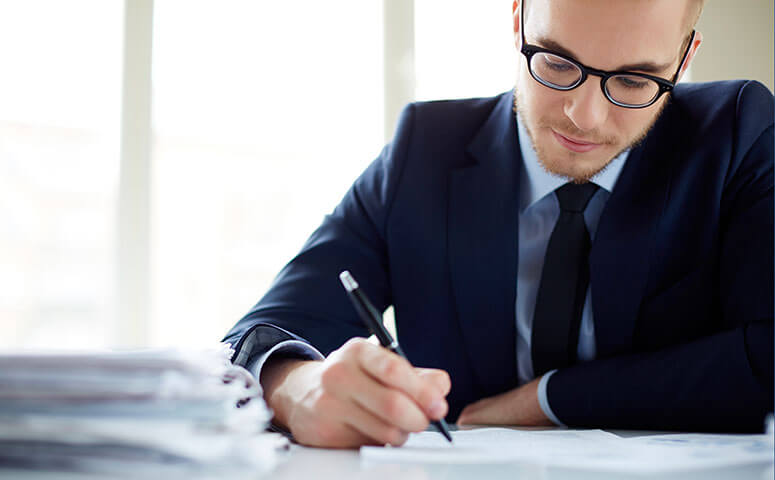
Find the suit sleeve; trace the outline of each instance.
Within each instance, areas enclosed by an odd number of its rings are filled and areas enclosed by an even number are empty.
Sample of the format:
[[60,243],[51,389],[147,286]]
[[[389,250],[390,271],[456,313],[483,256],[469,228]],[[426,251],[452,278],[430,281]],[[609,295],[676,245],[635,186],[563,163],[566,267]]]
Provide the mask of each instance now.
[[351,337],[368,335],[367,330],[357,316],[339,280],[339,272],[349,269],[378,309],[384,310],[391,302],[385,230],[397,184],[401,176],[403,165],[411,135],[414,107],[410,104],[401,114],[394,139],[359,177],[335,209],[309,238],[299,253],[281,271],[264,297],[229,331],[223,341],[233,343],[235,351],[232,361],[237,364],[245,365],[264,355],[281,342],[292,340],[309,343],[326,356]]
[[[547,396],[552,410],[562,422],[570,426],[581,427],[698,431],[761,432],[766,413],[773,410],[773,224],[773,156],[772,95],[762,96],[763,86],[757,94],[747,94],[742,88],[738,100],[734,154],[724,186],[725,211],[721,223],[718,289],[723,322],[728,328],[715,334],[657,351],[624,355],[593,361],[556,372],[547,383]],[[741,115],[748,109],[762,109],[762,104],[768,113],[751,118]]]

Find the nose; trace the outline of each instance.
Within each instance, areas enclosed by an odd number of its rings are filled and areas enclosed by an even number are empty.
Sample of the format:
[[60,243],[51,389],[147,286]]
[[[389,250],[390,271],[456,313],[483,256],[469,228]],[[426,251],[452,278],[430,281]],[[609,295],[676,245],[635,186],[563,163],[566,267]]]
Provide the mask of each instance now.
[[606,121],[609,109],[612,105],[604,95],[600,87],[600,80],[596,77],[589,77],[583,84],[567,93],[566,101],[564,107],[564,113],[574,124],[578,128],[582,131],[591,131],[603,125]]

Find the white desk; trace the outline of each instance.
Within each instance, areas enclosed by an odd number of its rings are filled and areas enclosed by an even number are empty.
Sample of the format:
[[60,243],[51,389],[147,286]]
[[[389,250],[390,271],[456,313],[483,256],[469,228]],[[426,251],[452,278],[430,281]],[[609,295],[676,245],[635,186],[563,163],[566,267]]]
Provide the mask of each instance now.
[[[429,480],[443,479],[454,480],[531,480],[535,479],[546,480],[560,479],[565,480],[637,480],[773,480],[773,474],[770,467],[759,466],[680,472],[670,475],[633,475],[554,468],[549,468],[522,463],[476,464],[412,464],[370,463],[362,462],[357,450],[339,450],[312,448],[291,445],[290,449],[279,453],[279,461],[277,466],[264,475],[248,471],[240,472],[236,477],[240,480]],[[14,471],[0,469],[0,479],[27,480],[115,480],[115,476],[69,473]],[[164,475],[134,474],[130,471],[120,478],[156,478],[196,480],[235,478],[235,471],[203,475],[169,476]],[[639,432],[614,430],[617,435],[629,437],[656,434],[665,432]]]
[[[491,465],[475,464],[442,465],[438,464],[417,464],[363,463],[357,450],[334,450],[310,448],[292,445],[289,451],[281,455],[280,463],[266,478],[274,480],[348,480],[353,479],[376,480],[419,480],[442,479],[459,480],[540,479],[587,479],[591,480],[620,479],[701,480],[718,480],[722,479],[737,480],[772,480],[773,476],[769,467],[744,467],[688,472],[679,472],[673,475],[660,474],[656,476],[583,471],[575,471],[571,469],[548,468],[520,463]],[[662,433],[666,432],[638,432],[617,430],[611,432],[628,437]]]

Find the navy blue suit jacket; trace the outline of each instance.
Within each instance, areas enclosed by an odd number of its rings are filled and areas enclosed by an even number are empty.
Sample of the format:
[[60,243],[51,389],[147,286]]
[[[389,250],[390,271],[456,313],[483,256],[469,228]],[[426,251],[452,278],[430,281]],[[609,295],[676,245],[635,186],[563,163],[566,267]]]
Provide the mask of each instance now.
[[[773,402],[773,96],[764,86],[752,81],[678,85],[666,109],[644,141],[632,150],[601,217],[590,258],[597,359],[556,372],[548,384],[549,403],[559,419],[570,426],[607,428],[760,431]],[[452,380],[448,419],[454,421],[466,404],[517,387],[515,331],[520,154],[511,92],[492,98],[411,104],[402,113],[394,139],[366,170],[278,277],[264,298],[227,334],[242,363],[284,339],[304,339],[327,355],[352,336],[368,336],[337,278],[340,271],[349,269],[379,308],[394,306],[399,341],[412,364],[448,370]]]

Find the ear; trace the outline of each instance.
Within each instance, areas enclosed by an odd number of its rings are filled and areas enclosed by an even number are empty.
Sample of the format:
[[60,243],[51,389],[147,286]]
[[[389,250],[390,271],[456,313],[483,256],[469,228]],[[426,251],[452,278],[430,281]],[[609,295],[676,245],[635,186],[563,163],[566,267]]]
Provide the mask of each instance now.
[[696,31],[692,44],[687,54],[683,64],[679,72],[678,78],[676,83],[679,82],[690,65],[702,42],[703,38],[701,31]]
[[514,37],[515,44],[518,51],[521,47],[520,21],[521,5],[522,1],[518,0],[514,0],[512,4],[513,27]]

